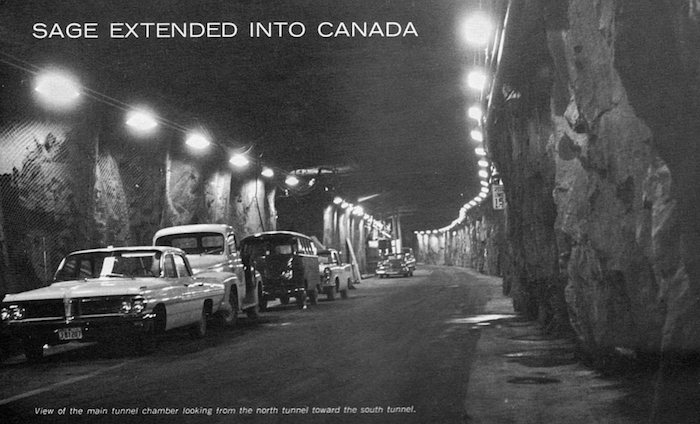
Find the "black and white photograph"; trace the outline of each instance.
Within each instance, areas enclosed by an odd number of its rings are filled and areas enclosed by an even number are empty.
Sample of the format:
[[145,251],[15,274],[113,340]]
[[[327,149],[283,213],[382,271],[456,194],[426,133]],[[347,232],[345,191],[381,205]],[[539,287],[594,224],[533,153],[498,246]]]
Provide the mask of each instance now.
[[0,423],[62,423],[603,424],[696,424],[700,417],[700,0],[122,0],[0,0]]

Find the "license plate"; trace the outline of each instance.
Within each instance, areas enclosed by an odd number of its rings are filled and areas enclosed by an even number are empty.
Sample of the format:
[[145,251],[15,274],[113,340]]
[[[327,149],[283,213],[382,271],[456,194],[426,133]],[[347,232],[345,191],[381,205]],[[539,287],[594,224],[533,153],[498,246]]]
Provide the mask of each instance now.
[[77,340],[82,339],[82,328],[66,328],[64,329],[59,329],[58,332],[59,340]]

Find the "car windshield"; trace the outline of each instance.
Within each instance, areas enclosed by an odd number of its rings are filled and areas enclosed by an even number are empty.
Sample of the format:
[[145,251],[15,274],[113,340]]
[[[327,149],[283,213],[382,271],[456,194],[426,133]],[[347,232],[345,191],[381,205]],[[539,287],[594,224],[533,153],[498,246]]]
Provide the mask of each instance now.
[[331,263],[331,255],[329,254],[319,253],[318,256],[319,263],[323,264],[327,264]]
[[170,246],[180,248],[188,255],[205,254],[224,254],[224,237],[221,233],[207,232],[200,233],[177,234],[161,237],[156,240],[156,245],[161,246]]
[[92,252],[68,255],[62,263],[55,275],[55,281],[63,281],[109,277],[160,277],[160,260],[161,252],[157,251],[110,251],[108,252]]

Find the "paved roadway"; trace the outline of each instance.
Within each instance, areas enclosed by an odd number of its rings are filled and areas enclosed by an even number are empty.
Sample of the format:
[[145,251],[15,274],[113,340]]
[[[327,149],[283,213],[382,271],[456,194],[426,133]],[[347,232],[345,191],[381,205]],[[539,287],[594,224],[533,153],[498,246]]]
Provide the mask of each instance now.
[[29,364],[22,357],[12,358],[0,366],[0,423],[38,423],[71,422],[129,423],[133,422],[210,423],[461,423],[469,373],[479,333],[457,319],[481,313],[494,287],[493,282],[465,269],[442,267],[420,267],[412,278],[364,279],[346,300],[322,301],[303,310],[275,304],[256,321],[241,320],[233,329],[211,328],[203,340],[191,340],[185,331],[162,336],[157,352],[144,357],[100,344],[53,347],[40,363]]

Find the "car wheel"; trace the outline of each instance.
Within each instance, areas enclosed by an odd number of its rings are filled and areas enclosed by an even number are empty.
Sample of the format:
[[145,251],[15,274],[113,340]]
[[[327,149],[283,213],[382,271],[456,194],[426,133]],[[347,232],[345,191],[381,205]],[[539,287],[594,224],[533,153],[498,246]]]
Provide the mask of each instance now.
[[23,341],[23,347],[25,356],[28,361],[36,361],[40,360],[43,356],[44,351],[43,347],[44,345],[43,341],[36,339],[28,338]]
[[342,290],[340,290],[340,293],[341,299],[348,299],[348,290],[349,290],[351,286],[351,282],[348,278],[347,286],[346,289]]
[[228,327],[232,327],[237,324],[238,316],[238,297],[235,292],[235,288],[232,286],[229,298],[229,302],[232,308],[221,311],[216,315],[217,323],[223,326]]
[[279,299],[281,304],[284,305],[285,305],[289,304],[290,300],[289,296],[280,296]]
[[156,330],[156,324],[154,319],[146,322],[143,328],[136,339],[137,346],[136,347],[137,351],[142,354],[150,354],[156,351],[157,347]]
[[[335,300],[335,297],[336,287],[327,287],[326,290],[326,295],[328,300],[331,301]],[[337,281],[336,284],[338,284]]]
[[258,295],[259,293],[258,300],[258,305],[252,307],[245,310],[247,317],[251,319],[255,319],[259,318],[260,304],[262,297],[260,296],[261,290],[258,290]]
[[267,305],[268,301],[264,296],[262,286],[262,284],[258,284],[258,308],[260,312],[265,312],[267,309]]
[[310,304],[312,305],[316,305],[318,302],[318,290],[316,289],[312,289],[314,290],[309,291],[307,295],[309,299]]
[[194,338],[202,338],[206,335],[207,327],[207,307],[203,305],[200,317],[196,324],[192,325],[191,334]]
[[297,308],[302,309],[305,307],[306,297],[306,293],[305,291],[301,291],[296,297],[296,302]]

